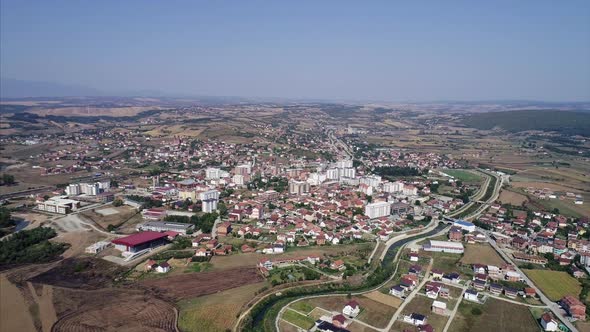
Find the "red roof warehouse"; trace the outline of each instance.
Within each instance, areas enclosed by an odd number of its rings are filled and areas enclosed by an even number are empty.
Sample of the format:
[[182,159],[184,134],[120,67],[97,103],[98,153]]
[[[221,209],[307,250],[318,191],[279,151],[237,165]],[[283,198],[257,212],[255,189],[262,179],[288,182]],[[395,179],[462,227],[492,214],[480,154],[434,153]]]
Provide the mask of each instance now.
[[166,241],[167,234],[157,232],[149,231],[139,233],[135,234],[125,237],[113,240],[112,242],[118,250],[125,251],[136,252],[144,249],[156,247],[162,244]]

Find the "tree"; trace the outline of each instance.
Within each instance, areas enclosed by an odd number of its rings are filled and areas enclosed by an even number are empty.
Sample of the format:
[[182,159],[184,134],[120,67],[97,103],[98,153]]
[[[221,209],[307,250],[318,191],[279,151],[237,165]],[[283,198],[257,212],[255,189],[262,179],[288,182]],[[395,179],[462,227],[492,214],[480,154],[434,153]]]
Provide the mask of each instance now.
[[118,198],[114,200],[112,204],[113,206],[118,207],[123,205],[123,201],[120,199]]
[[15,184],[15,180],[14,176],[10,174],[4,173],[0,179],[0,185],[11,185]]

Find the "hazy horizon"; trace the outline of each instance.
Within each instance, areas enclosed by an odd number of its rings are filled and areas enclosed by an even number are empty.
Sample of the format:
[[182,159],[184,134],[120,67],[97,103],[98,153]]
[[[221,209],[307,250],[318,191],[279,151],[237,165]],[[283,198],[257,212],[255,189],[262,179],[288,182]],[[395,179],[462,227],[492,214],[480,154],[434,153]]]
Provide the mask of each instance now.
[[[372,2],[368,4],[337,2],[299,2],[295,3],[239,2],[194,3],[186,2],[149,3],[139,2],[41,2],[1,1],[0,70],[2,78],[53,84],[81,92],[94,91],[102,95],[122,95],[143,92],[164,96],[214,96],[223,97],[407,102],[505,100],[559,102],[588,102],[590,96],[590,3],[582,1],[559,3],[544,1],[477,3],[468,2],[410,3]],[[9,87],[3,86],[2,97],[9,98]],[[24,85],[20,88],[25,92],[32,87]]]

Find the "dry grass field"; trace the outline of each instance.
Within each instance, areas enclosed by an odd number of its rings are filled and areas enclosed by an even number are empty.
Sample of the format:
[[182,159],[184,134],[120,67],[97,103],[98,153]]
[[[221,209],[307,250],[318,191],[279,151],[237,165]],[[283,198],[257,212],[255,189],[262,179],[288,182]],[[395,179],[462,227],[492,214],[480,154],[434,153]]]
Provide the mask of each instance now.
[[522,269],[535,284],[538,287],[553,301],[557,301],[567,295],[572,295],[577,297],[581,290],[581,286],[577,279],[570,276],[567,272],[546,270],[530,270]]
[[[529,310],[526,306],[514,304],[504,301],[489,298],[484,305],[476,304],[465,301],[461,302],[458,312],[450,326],[449,331],[458,332],[468,332],[472,331],[485,332],[495,332],[499,331],[508,332],[522,332],[539,331],[538,324]],[[480,309],[482,313],[478,315],[471,313],[474,308]]]
[[500,266],[506,263],[491,246],[487,244],[465,244],[465,252],[463,256],[460,261],[460,263],[465,264],[474,264],[478,263],[480,264]]
[[520,206],[524,203],[528,201],[528,200],[527,196],[513,191],[507,190],[501,190],[501,192],[498,200],[503,204],[510,204],[514,206]]
[[398,308],[400,305],[402,301],[398,298],[390,295],[384,294],[378,291],[374,291],[363,295],[367,298],[393,308]]
[[266,282],[260,282],[231,289],[221,292],[191,299],[180,301],[178,305],[180,309],[179,323],[179,328],[183,331],[189,332],[194,331],[212,332],[221,331],[232,328],[236,317],[242,306],[246,303],[253,297],[255,292],[266,286]]
[[[407,304],[402,313],[402,315],[414,313],[418,313],[427,316],[427,323],[431,325],[435,331],[443,331],[443,330],[449,316],[444,316],[431,313],[431,305],[434,300],[424,296],[416,296],[411,302]],[[405,323],[401,321],[397,321],[393,326],[390,331],[402,331],[403,329],[412,328],[412,325]],[[456,331],[452,329],[448,331]]]
[[387,305],[383,305],[383,303],[375,301],[365,296],[361,296],[357,297],[353,297],[359,304],[361,308],[361,312],[356,318],[358,320],[379,328],[383,328],[386,327],[389,321],[395,312],[397,308]]

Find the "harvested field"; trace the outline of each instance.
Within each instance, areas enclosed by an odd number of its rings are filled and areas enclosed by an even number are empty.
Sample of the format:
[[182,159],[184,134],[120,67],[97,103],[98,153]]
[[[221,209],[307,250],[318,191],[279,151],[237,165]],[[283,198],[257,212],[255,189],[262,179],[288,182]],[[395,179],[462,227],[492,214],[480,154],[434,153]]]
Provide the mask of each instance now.
[[53,327],[53,331],[57,332],[116,331],[128,331],[135,332],[152,331],[157,332],[176,331],[176,314],[172,305],[145,292],[136,290],[108,289],[93,291],[76,291],[65,289],[58,289],[54,292],[57,312],[62,316]]
[[363,295],[367,298],[380,303],[384,304],[393,308],[398,308],[400,305],[402,301],[398,298],[390,295],[384,294],[378,291],[374,291]]
[[103,208],[105,209],[96,210],[96,214],[97,213],[103,216],[107,216],[117,214],[120,212],[116,209],[112,208]]
[[62,261],[55,267],[37,276],[33,277],[30,282],[46,284],[56,286],[73,288],[96,289],[111,285],[115,277],[122,273],[126,270],[113,263],[101,259],[89,258],[67,258]]
[[[222,331],[231,328],[235,322],[236,317],[243,305],[253,298],[255,293],[267,285],[265,282],[261,282],[244,286],[234,288],[221,292],[179,302],[180,312],[178,325],[181,330],[187,332],[196,331],[194,332]],[[227,300],[231,297],[231,301]]]
[[503,204],[510,204],[516,206],[520,206],[524,203],[528,201],[528,200],[527,196],[512,191],[506,190],[501,190],[501,192],[498,200]]
[[465,247],[465,252],[463,256],[460,261],[460,263],[465,264],[480,264],[500,266],[506,263],[491,246],[487,244],[466,244]]
[[258,273],[255,267],[243,268],[228,269],[221,271],[211,271],[192,274],[186,274],[157,279],[143,281],[139,284],[146,287],[156,289],[158,291],[178,300],[187,299],[214,293],[229,289],[262,281],[263,279]]
[[394,314],[397,308],[392,307],[370,299],[364,296],[353,298],[353,299],[357,300],[361,308],[361,312],[356,318],[358,320],[379,328],[383,328],[386,327],[389,321]]
[[529,270],[523,269],[523,271],[535,284],[538,287],[544,292],[547,297],[553,301],[557,301],[567,295],[578,296],[581,290],[581,286],[577,279],[570,276],[567,272],[546,270]]
[[[456,316],[450,326],[449,331],[464,332],[474,331],[483,332],[494,332],[498,331],[513,332],[526,332],[539,330],[539,325],[533,317],[529,309],[525,306],[514,304],[504,301],[489,298],[484,305],[476,304],[466,301],[462,301]],[[471,312],[475,308],[481,309],[481,314],[476,315]]]

